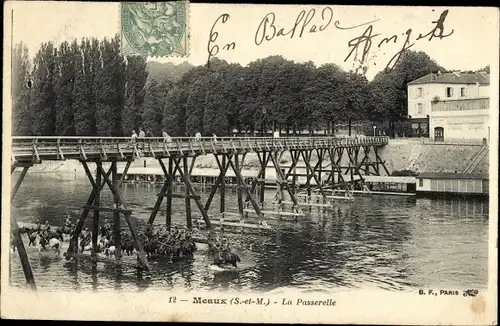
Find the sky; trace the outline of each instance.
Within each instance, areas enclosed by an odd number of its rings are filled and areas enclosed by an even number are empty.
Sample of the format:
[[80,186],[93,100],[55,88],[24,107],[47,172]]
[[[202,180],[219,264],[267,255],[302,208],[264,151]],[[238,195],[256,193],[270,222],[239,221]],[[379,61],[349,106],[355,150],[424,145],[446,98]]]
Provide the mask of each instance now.
[[[498,8],[419,7],[330,6],[327,10],[324,6],[199,4],[189,6],[189,57],[148,58],[155,61],[180,63],[186,61],[196,65],[204,64],[208,57],[208,42],[212,26],[220,15],[228,13],[229,17],[224,23],[220,20],[212,29],[218,33],[218,39],[209,46],[217,45],[221,48],[225,44],[236,42],[233,50],[220,50],[217,55],[220,59],[245,65],[254,60],[272,55],[281,55],[286,58],[298,62],[313,61],[317,66],[327,63],[334,63],[348,70],[360,64],[354,61],[354,52],[347,58],[353,48],[348,45],[350,41],[363,35],[370,24],[347,30],[336,28],[335,20],[340,28],[365,24],[372,21],[372,34],[380,34],[374,38],[363,65],[367,67],[366,76],[370,81],[377,72],[385,68],[393,56],[404,47],[407,31],[411,28],[410,43],[415,43],[410,49],[426,52],[430,57],[449,70],[475,70],[498,62]],[[16,2],[4,6],[5,16],[8,20],[13,9],[13,43],[24,42],[33,56],[44,41],[60,42],[83,37],[111,37],[120,32],[119,3],[51,2]],[[273,15],[276,30],[290,31],[303,10],[304,16],[297,26],[294,37],[286,36],[276,36],[269,41],[263,41],[260,45],[256,45],[256,35],[263,35],[262,20]],[[438,37],[415,40],[419,34],[427,34],[434,28],[441,12],[449,10],[443,25],[443,35],[452,34],[442,39]],[[322,32],[308,33],[315,24],[317,30],[327,22],[333,17],[329,25]],[[398,38],[395,43],[391,41],[378,47],[382,38],[389,38],[396,34]],[[302,37],[298,36],[307,17],[311,18],[304,29]],[[272,26],[265,24],[267,35],[272,32]],[[365,42],[358,46],[360,59]]]

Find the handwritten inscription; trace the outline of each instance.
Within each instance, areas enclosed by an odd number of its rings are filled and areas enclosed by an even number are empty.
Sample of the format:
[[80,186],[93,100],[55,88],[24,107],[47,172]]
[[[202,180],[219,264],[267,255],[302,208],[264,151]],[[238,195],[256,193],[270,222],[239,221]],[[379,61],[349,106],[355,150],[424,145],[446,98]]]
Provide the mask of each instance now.
[[[354,53],[354,60],[358,60],[358,51],[361,49],[362,54],[359,62],[364,63],[371,48],[373,43],[373,39],[381,34],[373,34],[373,25],[369,25],[361,36],[356,37],[349,41],[348,45],[351,49],[344,62],[348,60]],[[454,30],[446,34],[444,31],[444,23],[448,14],[448,10],[444,10],[441,14],[438,20],[432,22],[434,25],[433,29],[424,35],[420,34],[416,37],[416,41],[427,38],[429,42],[435,37],[441,39],[451,36],[454,32]],[[406,36],[402,47],[389,61],[385,69],[387,73],[394,68],[404,52],[412,47],[416,43],[411,41],[412,30],[411,28],[401,35]],[[393,43],[398,43],[398,35],[395,34],[388,38],[384,37],[378,44],[378,48],[380,48],[385,44],[389,43],[392,39]]]
[[[207,48],[208,53],[207,66],[209,66],[210,60],[218,54],[220,50],[219,44],[213,44],[217,41],[219,34],[217,31],[213,31],[218,22],[221,21],[223,25],[229,20],[230,16],[227,12],[218,17],[212,26],[208,43]],[[234,42],[223,45],[222,49],[227,51],[236,49],[236,43]]]
[[[284,27],[277,22],[277,18],[275,12],[270,12],[263,17],[258,26],[254,38],[254,42],[258,47],[266,42],[270,42],[280,37],[286,37],[290,39],[301,38],[306,34],[319,33],[324,31],[330,27],[340,30],[352,30],[357,29],[363,26],[367,26],[361,35],[355,37],[348,41],[348,53],[343,62],[345,62],[350,59],[360,63],[361,65],[367,61],[372,47],[381,48],[385,45],[390,43],[394,44],[403,43],[399,49],[391,58],[387,64],[385,69],[387,73],[394,68],[400,59],[404,52],[414,46],[418,41],[426,39],[430,42],[435,38],[440,40],[450,36],[454,33],[453,28],[450,32],[445,32],[445,21],[449,11],[447,10],[443,11],[438,19],[431,22],[433,25],[430,31],[424,34],[420,33],[413,41],[413,29],[409,28],[404,33],[392,35],[388,37],[376,32],[373,24],[381,19],[377,19],[350,26],[344,26],[337,20],[334,21],[334,13],[332,7],[325,7],[319,13],[314,8],[307,11],[303,10],[298,13],[292,26]],[[236,43],[232,42],[222,45],[217,44],[219,33],[214,30],[217,24],[225,24],[230,18],[230,14],[224,13],[216,19],[210,31],[210,35],[207,47],[208,55],[207,66],[209,65],[210,59],[218,55],[221,50],[229,51],[236,49]],[[374,39],[378,37],[380,41]]]
[[[316,33],[325,31],[332,23],[334,15],[332,7],[325,7],[321,12],[320,20],[316,23],[311,23],[316,16],[316,11],[314,8],[307,11],[303,10],[298,14],[292,27],[288,29],[284,27],[281,27],[276,24],[276,15],[272,12],[268,13],[261,21],[257,29],[254,39],[255,45],[261,45],[265,41],[269,42],[278,37],[289,36],[290,40],[296,37],[301,38],[305,33],[308,34]],[[349,30],[378,21],[377,20],[373,20],[359,25],[347,27],[341,27],[339,21],[337,21],[332,25],[338,29]]]

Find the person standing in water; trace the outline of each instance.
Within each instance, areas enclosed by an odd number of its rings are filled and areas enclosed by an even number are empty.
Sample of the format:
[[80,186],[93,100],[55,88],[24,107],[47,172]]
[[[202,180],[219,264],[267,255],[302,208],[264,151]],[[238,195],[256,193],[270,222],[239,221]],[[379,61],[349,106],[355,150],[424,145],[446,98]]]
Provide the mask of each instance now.
[[68,214],[65,220],[64,224],[66,227],[71,228],[73,224],[73,223],[69,214]]

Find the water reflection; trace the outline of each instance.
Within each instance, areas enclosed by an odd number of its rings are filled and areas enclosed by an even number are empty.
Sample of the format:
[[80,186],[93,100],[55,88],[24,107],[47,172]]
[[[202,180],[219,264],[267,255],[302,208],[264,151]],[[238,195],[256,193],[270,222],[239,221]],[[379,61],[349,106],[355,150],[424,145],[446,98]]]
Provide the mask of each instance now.
[[[205,251],[199,250],[193,259],[174,263],[161,259],[151,261],[151,279],[139,278],[135,269],[109,264],[99,264],[95,267],[89,262],[68,263],[64,259],[38,254],[33,246],[27,250],[40,288],[46,290],[99,290],[106,289],[143,291],[150,288],[170,289],[176,287],[191,289],[244,289],[271,290],[288,287],[298,288],[307,291],[330,291],[343,287],[359,287],[372,286],[393,290],[401,290],[410,287],[448,286],[453,287],[483,287],[487,281],[487,256],[488,202],[483,200],[405,198],[404,197],[356,197],[355,202],[335,202],[332,210],[313,208],[310,215],[298,224],[270,221],[279,228],[276,232],[264,235],[236,234],[229,235],[244,264],[240,273],[211,273],[208,268],[210,263]],[[60,225],[67,211],[79,213],[91,190],[85,177],[62,181],[47,176],[28,175],[14,203],[12,211],[19,221],[33,222],[36,218]],[[155,203],[159,185],[125,185],[124,197],[134,211],[134,222],[139,225],[146,223],[151,208]],[[12,283],[23,287],[24,279],[17,255],[12,255]],[[184,200],[175,200],[173,223],[185,223]],[[232,210],[237,210],[235,192],[229,192],[227,202]],[[103,194],[103,205],[111,204],[113,195],[108,191]],[[211,210],[214,215],[218,209],[218,196],[215,195]],[[157,215],[157,223],[165,223],[164,210]],[[271,190],[267,198],[275,195]]]

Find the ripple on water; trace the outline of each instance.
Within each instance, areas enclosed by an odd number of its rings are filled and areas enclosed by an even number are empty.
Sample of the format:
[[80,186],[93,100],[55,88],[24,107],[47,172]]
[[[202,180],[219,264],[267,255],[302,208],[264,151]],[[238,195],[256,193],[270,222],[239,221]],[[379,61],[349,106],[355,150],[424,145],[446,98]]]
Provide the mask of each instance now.
[[[356,198],[355,203],[335,203],[335,207],[327,214],[312,213],[309,218],[313,223],[304,222],[294,226],[290,223],[277,223],[278,231],[267,235],[227,234],[243,259],[242,272],[213,274],[209,270],[210,262],[205,252],[200,250],[192,260],[172,264],[162,260],[151,262],[152,276],[151,281],[139,281],[135,271],[127,268],[117,269],[111,265],[100,264],[95,268],[82,262],[77,265],[67,263],[64,259],[37,255],[33,247],[28,251],[38,287],[46,291],[68,291],[105,290],[142,291],[149,289],[184,289],[253,290],[274,293],[289,289],[306,293],[321,291],[328,293],[354,288],[374,288],[406,292],[409,288],[438,286],[461,287],[465,286],[484,287],[487,283],[487,260],[488,211],[487,203],[476,201],[413,199],[376,196]],[[28,175],[13,204],[13,215],[20,221],[32,222],[37,218],[59,224],[68,212],[78,213],[91,190],[86,179],[62,180],[48,176]],[[125,185],[125,199],[134,210],[135,224],[144,225],[156,200],[155,195],[160,189],[156,186],[139,186]],[[24,277],[17,255],[11,255],[11,281],[14,286],[24,286]],[[173,223],[185,223],[183,201],[174,200]],[[234,192],[229,192],[227,203],[230,207],[237,202]],[[111,203],[112,195],[107,191],[103,197],[103,203]],[[165,214],[163,209],[157,216],[157,223],[163,223]],[[213,205],[211,213],[216,214],[219,207]],[[268,198],[274,195],[271,191]]]

